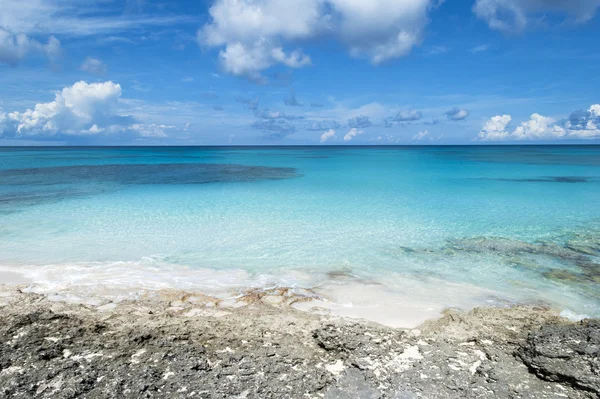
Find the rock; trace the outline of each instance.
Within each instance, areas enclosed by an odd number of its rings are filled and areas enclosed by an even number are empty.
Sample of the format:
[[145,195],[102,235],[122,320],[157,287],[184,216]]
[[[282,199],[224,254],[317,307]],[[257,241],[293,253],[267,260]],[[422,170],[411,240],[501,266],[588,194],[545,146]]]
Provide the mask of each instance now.
[[341,377],[337,384],[325,392],[324,399],[345,399],[349,398],[364,399],[377,399],[381,398],[381,394],[368,383],[363,373],[356,368],[351,368]]
[[[467,313],[457,310],[448,311],[441,319],[422,324],[417,332],[406,332],[372,323],[304,313],[279,304],[275,306],[264,303],[259,295],[248,306],[228,308],[223,317],[214,317],[219,307],[205,307],[204,302],[214,303],[210,298],[184,303],[185,311],[171,312],[173,301],[188,297],[182,292],[121,303],[103,310],[50,300],[44,296],[20,293],[13,295],[8,305],[0,308],[0,398],[171,398],[196,397],[200,398],[293,399],[341,398],[438,399],[459,398],[498,399],[567,397],[571,399],[589,399],[597,396],[598,321],[572,325],[547,309],[522,307],[504,308],[479,308]],[[531,358],[529,367],[514,352],[522,349],[524,358]],[[539,355],[569,349],[557,358]],[[529,372],[535,365],[544,380]],[[570,328],[556,334],[556,325]],[[540,336],[552,336],[549,346]]]
[[526,365],[539,377],[549,381],[566,383],[578,388],[589,390],[600,395],[600,320],[585,320],[577,324],[561,325],[550,325],[544,326],[538,331],[530,333],[525,343],[521,345],[517,353]]

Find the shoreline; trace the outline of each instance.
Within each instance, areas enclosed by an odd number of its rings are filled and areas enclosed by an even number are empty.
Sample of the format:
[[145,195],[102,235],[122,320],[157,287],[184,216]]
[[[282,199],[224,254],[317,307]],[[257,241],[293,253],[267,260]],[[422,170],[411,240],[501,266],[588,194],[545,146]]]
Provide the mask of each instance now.
[[[600,322],[596,320],[573,323],[544,307],[477,308],[470,311],[446,310],[440,318],[428,321],[413,329],[397,329],[366,321],[300,311],[286,303],[273,302],[277,296],[254,292],[245,297],[246,306],[184,291],[166,290],[120,302],[70,303],[45,295],[23,292],[22,286],[0,286],[0,390],[0,396],[15,397],[103,397],[298,398],[368,398],[551,397],[592,398],[600,393],[600,378],[589,371],[598,364]],[[581,342],[581,335],[589,335],[589,347],[572,351],[575,340]],[[548,350],[571,350],[564,358],[544,357]]]
[[[389,287],[384,283],[362,279],[347,273],[329,273],[317,284],[302,284],[294,274],[279,276],[249,276],[243,270],[221,271],[206,269],[183,271],[174,280],[159,280],[167,271],[159,271],[149,282],[134,274],[123,278],[102,272],[98,274],[89,273],[75,265],[71,267],[44,267],[41,274],[34,268],[25,272],[16,268],[0,267],[0,284],[19,285],[26,292],[44,295],[58,301],[87,304],[116,303],[154,295],[163,291],[184,291],[206,297],[213,297],[215,306],[226,308],[247,306],[253,300],[260,297],[267,304],[290,307],[305,312],[373,322],[394,328],[415,328],[425,322],[441,317],[448,307],[467,311],[479,307],[489,307],[538,306],[552,308],[562,316],[575,322],[590,317],[544,301],[508,299],[493,291],[472,285],[438,281],[418,281],[404,276],[403,288]],[[444,284],[432,293],[433,298],[426,295],[434,284]]]

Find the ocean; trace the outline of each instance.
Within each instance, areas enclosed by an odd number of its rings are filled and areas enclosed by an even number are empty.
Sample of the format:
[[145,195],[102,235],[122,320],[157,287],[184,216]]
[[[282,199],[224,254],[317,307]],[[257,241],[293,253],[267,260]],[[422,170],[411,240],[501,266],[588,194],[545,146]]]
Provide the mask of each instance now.
[[229,298],[253,288],[289,287],[300,291],[306,289],[320,297],[319,306],[338,314],[366,318],[395,326],[413,326],[449,307],[536,305],[552,307],[573,318],[600,317],[600,146],[513,146],[337,147],[206,147],[0,148],[0,270],[21,274],[35,284],[35,290],[70,298],[82,298],[92,293],[127,299],[155,289],[183,289]]

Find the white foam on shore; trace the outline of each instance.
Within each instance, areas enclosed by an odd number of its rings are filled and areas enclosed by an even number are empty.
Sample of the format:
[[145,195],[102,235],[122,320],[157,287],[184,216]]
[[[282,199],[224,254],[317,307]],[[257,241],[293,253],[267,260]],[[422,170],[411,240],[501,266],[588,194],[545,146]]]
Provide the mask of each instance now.
[[173,289],[200,293],[224,299],[239,297],[251,289],[271,289],[275,287],[285,287],[298,288],[299,293],[305,288],[316,294],[316,298],[309,301],[299,301],[292,306],[300,310],[320,312],[342,317],[365,319],[392,327],[413,328],[428,319],[438,317],[444,308],[455,307],[467,309],[477,306],[493,304],[494,292],[466,284],[458,284],[391,273],[382,277],[383,281],[366,280],[347,274],[311,274],[300,271],[287,271],[276,274],[251,274],[243,270],[223,270],[201,269],[170,265],[166,266],[149,258],[138,262],[124,262],[8,267],[0,267],[0,272],[18,275],[31,283],[27,290],[61,300],[97,304],[103,301],[118,301],[137,298],[151,291]]
[[577,322],[590,318],[588,315],[584,314],[579,314],[572,311],[568,309],[566,309],[560,312],[560,316],[568,319],[571,321]]

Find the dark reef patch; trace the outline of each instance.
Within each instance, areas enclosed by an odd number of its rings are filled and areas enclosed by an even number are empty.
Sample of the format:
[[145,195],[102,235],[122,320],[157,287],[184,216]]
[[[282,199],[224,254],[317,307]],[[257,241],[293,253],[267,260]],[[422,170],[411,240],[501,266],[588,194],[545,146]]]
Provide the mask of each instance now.
[[488,180],[508,182],[515,182],[526,183],[530,182],[543,183],[588,183],[593,182],[599,180],[596,178],[585,176],[541,176],[543,177],[525,178],[482,178],[478,180]]
[[265,180],[278,180],[292,178],[299,176],[294,168],[287,168],[225,164],[180,163],[176,164],[123,164],[60,166],[41,168],[31,168],[0,170],[0,213],[10,213],[27,206],[56,201],[68,198],[87,196],[118,190],[122,185],[187,185],[217,183],[250,182]]
[[534,147],[530,146],[511,146],[510,150],[505,147],[488,146],[490,147],[473,147],[469,148],[461,147],[457,149],[453,147],[435,150],[435,154],[442,157],[448,157],[470,162],[497,163],[532,165],[566,165],[589,166],[596,166],[600,165],[600,148],[596,146],[538,146]]
[[134,184],[200,184],[226,182],[248,182],[260,180],[277,180],[291,178],[299,176],[294,168],[251,166],[226,164],[182,163],[174,164],[123,164],[63,166],[42,168],[10,169],[0,171],[0,185],[41,185],[70,184],[93,181],[101,183]]

